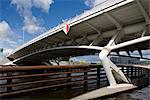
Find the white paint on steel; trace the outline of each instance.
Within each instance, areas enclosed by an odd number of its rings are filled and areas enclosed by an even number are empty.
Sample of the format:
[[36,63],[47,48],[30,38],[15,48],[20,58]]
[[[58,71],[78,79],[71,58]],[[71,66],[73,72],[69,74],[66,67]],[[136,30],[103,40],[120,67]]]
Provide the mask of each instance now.
[[50,48],[42,50],[35,52],[29,54],[14,60],[13,62],[16,62],[27,57],[40,53],[48,51],[58,50],[65,49],[88,49],[93,50],[91,49],[95,50],[99,50],[99,51],[103,50],[103,47],[95,46],[61,46],[63,47],[58,47]]
[[120,22],[115,18],[107,12],[108,13],[104,13],[105,17],[106,16],[115,26],[116,24],[117,30],[121,30],[122,28],[122,26]]
[[110,47],[111,50],[119,49],[120,48],[128,46],[142,42],[149,40],[150,40],[150,36],[145,36],[143,37],[142,37],[132,40],[118,44]]
[[98,33],[98,35],[101,35],[101,31],[97,28],[91,24],[87,22],[85,23]]
[[137,67],[143,68],[150,69],[150,65],[132,65],[130,66]]
[[86,93],[73,98],[70,100],[89,100],[100,97],[109,95],[120,92],[127,91],[128,90],[137,88],[138,87],[132,84],[116,84],[118,85],[105,87],[98,89],[94,90],[90,92],[88,92]]
[[106,75],[108,79],[110,86],[113,86],[117,84],[115,79],[111,70],[111,65],[110,65],[108,57],[107,57],[110,52],[110,49],[109,51],[107,47],[107,49],[105,48],[100,52],[99,57],[104,68],[106,73]]
[[118,39],[121,34],[121,30],[117,30],[116,32],[107,45],[108,46],[110,46],[115,45],[116,41],[117,39],[118,41]]
[[102,41],[103,39],[102,32],[99,30],[101,29],[99,29],[93,25],[87,22],[85,23],[98,33],[98,37],[97,35],[96,37],[92,42],[91,44],[90,42],[90,46],[95,45],[97,45],[100,40]]

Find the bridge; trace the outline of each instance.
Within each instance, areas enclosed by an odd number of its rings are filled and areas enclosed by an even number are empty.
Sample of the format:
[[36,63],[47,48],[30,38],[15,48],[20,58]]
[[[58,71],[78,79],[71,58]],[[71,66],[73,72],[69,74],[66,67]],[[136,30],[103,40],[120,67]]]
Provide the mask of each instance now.
[[[69,56],[74,56],[90,54],[99,53],[99,57],[105,70],[110,86],[106,90],[112,89],[113,88],[117,88],[117,90],[124,88],[124,90],[128,90],[130,88],[134,87],[130,82],[130,80],[124,74],[108,57],[109,53],[115,52],[119,54],[120,51],[126,51],[130,57],[130,51],[138,50],[139,54],[143,59],[142,50],[149,50],[150,48],[149,44],[150,40],[150,15],[149,11],[148,0],[107,0],[105,5],[110,2],[114,2],[107,6],[101,6],[105,4],[98,5],[91,9],[92,10],[87,11],[80,15],[73,18],[41,35],[24,44],[18,48],[11,54],[7,57],[15,64],[20,65],[52,65],[48,60]],[[124,84],[117,84],[116,80],[120,80],[124,81]],[[68,28],[66,33],[66,28]]]

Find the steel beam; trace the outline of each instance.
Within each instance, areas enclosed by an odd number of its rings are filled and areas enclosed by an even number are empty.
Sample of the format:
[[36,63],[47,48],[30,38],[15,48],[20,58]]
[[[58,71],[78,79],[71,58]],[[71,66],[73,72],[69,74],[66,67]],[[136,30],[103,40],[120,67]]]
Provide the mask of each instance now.
[[100,35],[102,34],[100,30],[96,27],[95,26],[88,22],[85,23],[94,30]]
[[144,17],[146,22],[146,24],[150,24],[150,18],[148,14],[145,10],[141,3],[140,4],[140,0],[136,0],[138,7],[139,5],[140,10]]
[[[146,31],[146,29],[142,32],[141,37],[143,37],[145,35]],[[146,26],[146,28],[147,28],[147,27]]]
[[77,44],[76,39],[71,39],[71,43],[70,46],[71,44],[76,45]]
[[85,42],[89,43],[89,41],[87,37],[87,36],[88,35],[84,36],[83,37],[78,45],[79,45],[84,42],[87,41]]
[[145,36],[143,37],[142,37],[132,40],[118,44],[110,47],[112,51],[113,50],[118,49],[124,47],[132,45],[138,43],[143,42],[149,40],[150,40],[150,36]]
[[100,42],[99,41],[103,40],[103,38],[101,30],[100,30],[96,27],[90,23],[88,22],[85,23],[99,34],[98,35],[96,38],[96,39],[93,40],[91,44],[90,42],[90,46],[95,45],[96,45]]
[[110,52],[110,50],[106,49],[104,49],[100,52],[99,57],[106,72],[106,73],[110,86],[115,86],[117,84],[112,72],[111,69],[109,62],[109,61],[108,57],[107,57]]
[[97,35],[96,39],[93,40],[91,44],[90,42],[90,46],[95,45],[97,45],[101,40],[102,42],[103,38],[101,34],[99,35],[98,33],[98,37]]
[[105,16],[117,27],[117,30],[121,30],[123,25],[122,26],[121,22],[118,21],[118,20],[108,13],[104,13]]
[[[148,11],[149,11],[149,14],[147,13],[140,1],[141,0],[136,0],[136,2],[145,20],[146,24],[146,32],[148,33],[145,33],[149,35],[150,33],[150,7]],[[149,5],[149,4],[148,3],[148,5]],[[144,33],[144,35],[145,35],[145,34]],[[142,36],[143,36],[143,35],[142,34]]]
[[130,53],[130,51],[128,50],[126,51],[129,57],[131,56]]
[[122,30],[117,30],[116,32],[111,39],[107,45],[107,46],[111,46],[116,44],[120,39],[122,36]]
[[138,51],[140,55],[142,59],[143,57],[143,55],[141,50],[138,50]]
[[[101,52],[100,51],[99,57],[106,72],[106,73],[110,86],[113,87],[117,85],[117,83],[115,79],[116,78],[118,80],[123,80],[125,82],[129,83],[129,82],[128,80],[120,69],[107,57],[110,53],[111,51],[111,47],[115,45],[115,43],[117,43],[121,37],[120,31],[121,32],[123,31],[121,30],[117,30],[117,33],[113,35],[113,36],[109,42]],[[112,70],[115,72],[113,76]]]
[[119,50],[115,52],[118,54],[119,57],[120,53]]

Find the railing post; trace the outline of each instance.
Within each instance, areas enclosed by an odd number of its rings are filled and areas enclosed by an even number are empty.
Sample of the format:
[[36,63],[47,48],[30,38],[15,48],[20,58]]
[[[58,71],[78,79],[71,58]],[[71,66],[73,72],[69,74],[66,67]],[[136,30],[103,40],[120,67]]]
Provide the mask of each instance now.
[[129,78],[129,67],[125,67],[127,68],[126,73]]
[[137,77],[137,69],[136,67],[134,71],[136,72],[134,72],[134,76]]
[[121,66],[121,69],[124,74],[124,66]]
[[[11,84],[12,83],[12,79],[7,79],[7,85]],[[8,92],[12,91],[12,87],[7,87],[7,92]],[[7,73],[7,77],[11,76],[12,74],[13,73],[9,72]]]
[[[68,73],[67,76],[67,78],[71,78],[71,73]],[[71,79],[67,79],[67,83],[71,82]],[[71,84],[68,84],[67,87],[70,88],[71,86]],[[67,70],[68,72],[72,70],[70,69]]]
[[138,68],[138,77],[140,77],[140,68]]
[[100,66],[98,66],[97,69],[97,86],[100,87]]
[[141,71],[141,78],[143,75],[143,70],[142,67],[140,73]]
[[131,75],[131,80],[133,77],[133,73],[134,69],[131,65],[131,71],[130,69],[131,73],[130,71]]
[[84,68],[84,72],[85,70],[84,75],[84,90],[87,90],[88,85],[87,74],[87,70],[88,69]]

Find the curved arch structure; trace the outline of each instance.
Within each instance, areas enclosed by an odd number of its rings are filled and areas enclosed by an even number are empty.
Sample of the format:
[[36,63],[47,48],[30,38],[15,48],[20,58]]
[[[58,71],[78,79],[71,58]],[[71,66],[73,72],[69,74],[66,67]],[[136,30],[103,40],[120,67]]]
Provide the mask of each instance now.
[[58,57],[73,56],[88,54],[94,53],[96,52],[100,52],[103,48],[104,47],[92,46],[61,46],[63,47],[59,47],[49,48],[39,51],[31,53],[20,58],[14,60],[14,63],[18,63],[19,64],[26,61],[41,62],[45,61],[49,59],[53,59]]

